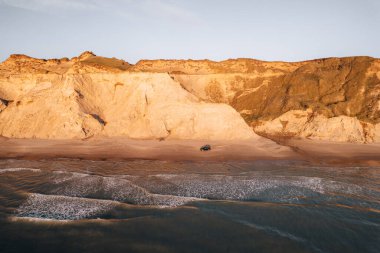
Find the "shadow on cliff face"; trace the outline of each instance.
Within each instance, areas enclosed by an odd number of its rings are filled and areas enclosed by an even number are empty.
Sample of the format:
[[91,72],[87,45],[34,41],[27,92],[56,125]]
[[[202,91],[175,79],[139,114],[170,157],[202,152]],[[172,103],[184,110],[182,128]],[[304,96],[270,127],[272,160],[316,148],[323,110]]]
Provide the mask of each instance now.
[[252,110],[251,114],[244,117],[248,124],[260,119],[265,120],[271,120],[290,110],[305,110],[309,108],[314,111],[329,117],[344,115],[354,117],[367,122],[376,123],[380,123],[380,111],[375,109],[377,101],[379,101],[379,92],[375,92],[379,89],[380,81],[375,75],[367,76],[367,70],[375,59],[368,57],[349,57],[347,58],[333,58],[311,61],[300,67],[293,72],[288,73],[282,76],[271,78],[268,85],[256,91],[243,96],[236,96],[231,104],[237,111],[248,110]]

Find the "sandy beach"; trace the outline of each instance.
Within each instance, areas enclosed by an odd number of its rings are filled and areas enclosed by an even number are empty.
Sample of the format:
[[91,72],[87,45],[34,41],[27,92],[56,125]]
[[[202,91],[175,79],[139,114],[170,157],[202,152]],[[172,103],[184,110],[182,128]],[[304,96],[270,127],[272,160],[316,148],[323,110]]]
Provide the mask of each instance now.
[[[53,140],[31,139],[1,139],[0,158],[23,158],[38,159],[61,158],[72,158],[98,160],[116,160],[120,159],[124,160],[135,159],[162,160],[176,161],[191,160],[195,161],[202,160],[213,160],[217,161],[232,160],[284,159],[298,159],[301,157],[289,147],[279,145],[272,141],[264,138],[254,141],[238,141],[182,140],[168,140],[164,141],[152,140],[134,140],[122,138],[103,138],[83,140]],[[200,147],[206,144],[211,144],[212,151],[201,152]]]
[[[276,142],[263,138],[253,141],[234,141],[170,140],[163,141],[153,140],[134,140],[122,138],[114,138],[79,140],[53,140],[31,139],[13,139],[1,138],[0,158],[43,159],[63,158],[97,160],[133,160],[137,159],[179,161],[221,161],[250,160],[304,160],[317,163],[357,163],[376,166],[380,164],[380,144],[356,144],[306,140],[302,139],[292,139]],[[202,152],[198,149],[205,144],[211,144],[212,151]]]
[[312,161],[324,161],[334,163],[356,163],[365,164],[371,166],[380,166],[380,143],[363,144],[355,143],[350,143],[334,142],[317,140],[299,139],[290,139],[280,143],[289,147],[290,147],[303,157]]

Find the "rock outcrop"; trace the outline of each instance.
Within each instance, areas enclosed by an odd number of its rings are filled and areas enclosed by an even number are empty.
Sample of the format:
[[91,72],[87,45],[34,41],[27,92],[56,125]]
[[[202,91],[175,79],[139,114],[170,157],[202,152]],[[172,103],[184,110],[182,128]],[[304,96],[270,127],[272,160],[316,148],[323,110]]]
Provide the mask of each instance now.
[[249,59],[239,59],[216,62],[205,60],[143,60],[134,65],[121,60],[96,56],[91,52],[86,52],[77,57],[47,60],[36,59],[23,55],[13,55],[0,65],[0,136],[21,138],[84,138],[92,136],[122,136],[141,139],[163,138],[184,139],[237,139],[256,138],[256,133],[270,138],[283,137],[297,137],[335,141],[368,143],[380,141],[380,60],[368,57],[331,58],[293,63],[281,62],[267,62]]

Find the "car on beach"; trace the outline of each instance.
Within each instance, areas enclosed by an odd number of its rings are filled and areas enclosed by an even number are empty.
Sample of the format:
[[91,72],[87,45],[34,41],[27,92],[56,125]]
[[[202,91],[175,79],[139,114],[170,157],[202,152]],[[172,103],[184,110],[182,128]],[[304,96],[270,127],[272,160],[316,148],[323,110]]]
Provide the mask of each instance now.
[[204,145],[200,148],[200,151],[207,151],[211,150],[211,146],[208,144]]

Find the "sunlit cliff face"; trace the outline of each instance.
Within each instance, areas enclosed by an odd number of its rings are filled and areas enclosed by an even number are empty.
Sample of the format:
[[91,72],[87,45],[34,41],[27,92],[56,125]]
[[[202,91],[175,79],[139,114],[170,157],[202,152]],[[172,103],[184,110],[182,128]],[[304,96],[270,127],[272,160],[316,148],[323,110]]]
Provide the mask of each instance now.
[[226,60],[221,62],[184,60],[144,60],[132,65],[122,60],[100,57],[86,51],[78,57],[48,60],[35,59],[24,55],[13,55],[0,65],[0,134],[6,137],[25,138],[50,138],[54,139],[83,138],[94,136],[122,136],[139,139],[256,139],[255,132],[268,137],[298,137],[347,142],[380,142],[380,60],[367,57],[333,58],[293,63],[279,62],[266,62],[249,59]]

